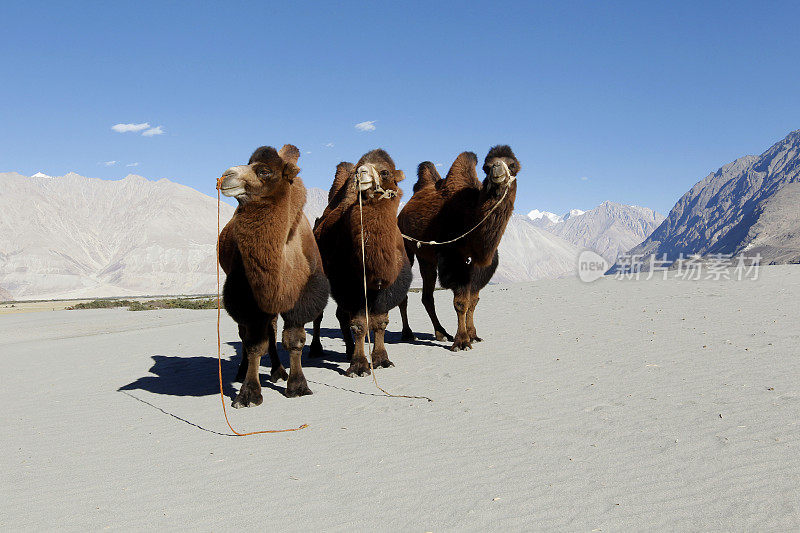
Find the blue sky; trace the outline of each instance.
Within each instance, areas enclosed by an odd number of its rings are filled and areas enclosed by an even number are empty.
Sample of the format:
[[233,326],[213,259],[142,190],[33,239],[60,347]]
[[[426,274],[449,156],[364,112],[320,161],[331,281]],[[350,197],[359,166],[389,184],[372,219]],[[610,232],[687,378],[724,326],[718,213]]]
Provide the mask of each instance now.
[[[255,146],[290,142],[300,146],[302,175],[307,185],[328,188],[337,161],[354,160],[372,147],[385,147],[408,176],[405,187],[409,196],[417,164],[425,159],[443,164],[443,173],[459,152],[472,149],[482,158],[492,144],[510,143],[522,163],[517,211],[588,209],[606,200],[651,207],[665,213],[698,179],[739,156],[762,151],[800,125],[800,2],[535,2],[470,4],[439,2],[344,3],[36,2],[2,4],[3,35],[0,41],[0,170],[60,175],[73,170],[87,176],[117,179],[134,172],[153,179],[165,177],[213,195],[215,178],[229,165],[244,163]],[[113,124],[146,124],[146,129],[117,133]],[[361,131],[354,125],[373,120],[374,131]]]

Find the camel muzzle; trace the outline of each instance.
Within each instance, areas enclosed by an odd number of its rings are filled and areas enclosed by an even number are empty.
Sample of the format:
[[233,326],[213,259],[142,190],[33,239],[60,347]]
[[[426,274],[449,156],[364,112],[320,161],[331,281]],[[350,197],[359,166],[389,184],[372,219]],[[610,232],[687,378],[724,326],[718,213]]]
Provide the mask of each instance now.
[[511,173],[507,165],[504,161],[501,160],[494,163],[493,164],[490,170],[490,177],[493,183],[498,184],[504,183],[508,180],[512,179]]
[[396,191],[382,188],[382,181],[377,171],[373,165],[369,164],[359,166],[355,173],[355,182],[359,191],[363,193],[370,191],[369,198],[375,198],[378,194],[377,199],[394,198],[397,196]]
[[246,194],[245,185],[245,181],[242,177],[240,167],[232,167],[225,171],[219,179],[217,183],[217,187],[223,195],[230,197],[239,197]]
[[359,166],[355,174],[355,179],[358,189],[363,192],[373,188],[380,188],[380,178],[374,166],[367,164]]

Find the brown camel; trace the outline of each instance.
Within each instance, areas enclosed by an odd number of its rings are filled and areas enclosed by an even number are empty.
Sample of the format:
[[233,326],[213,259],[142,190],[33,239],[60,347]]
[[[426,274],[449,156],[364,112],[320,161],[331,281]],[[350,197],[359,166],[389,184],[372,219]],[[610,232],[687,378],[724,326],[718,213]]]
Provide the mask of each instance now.
[[[414,187],[414,193],[397,218],[402,233],[419,240],[441,242],[458,238],[477,225],[478,227],[452,244],[429,245],[406,241],[406,250],[413,264],[414,256],[418,258],[423,284],[422,302],[433,323],[436,339],[453,341],[452,350],[470,349],[474,341],[480,341],[474,325],[474,312],[479,300],[479,292],[490,280],[498,265],[499,257],[497,249],[513,210],[517,186],[516,177],[521,165],[508,145],[494,146],[486,156],[483,168],[486,176],[482,184],[478,179],[476,171],[477,157],[473,152],[464,152],[457,157],[445,179],[441,179],[434,165],[427,161],[418,166],[418,180]],[[447,333],[438,320],[435,309],[433,294],[438,271],[441,286],[454,291],[454,305],[458,319],[458,328],[455,339]],[[402,340],[414,340],[414,335],[408,323],[406,298],[400,305],[403,327]]]
[[[286,396],[293,397],[311,394],[301,367],[301,356],[306,338],[304,326],[322,312],[328,300],[329,285],[324,273],[320,255],[309,223],[302,210],[306,200],[306,189],[298,174],[299,149],[292,145],[285,145],[279,152],[271,147],[259,147],[251,157],[248,164],[229,168],[219,180],[218,187],[225,196],[235,197],[240,202],[233,217],[220,234],[218,243],[219,261],[227,275],[223,291],[224,308],[238,324],[243,348],[243,356],[237,377],[242,381],[242,387],[233,402],[233,408],[261,405],[263,400],[259,378],[260,359],[267,350],[272,361],[271,380],[287,379]],[[288,376],[278,357],[276,342],[276,324],[279,313],[284,321],[282,341],[290,356],[290,372]]]
[[[315,233],[331,288],[331,294],[337,305],[336,315],[341,327],[348,358],[351,362],[346,375],[369,375],[370,370],[364,349],[364,342],[367,330],[365,311],[369,310],[369,328],[375,337],[372,358],[374,368],[393,366],[385,349],[384,334],[389,321],[388,312],[406,298],[412,277],[410,264],[397,223],[397,214],[401,193],[397,183],[405,177],[385,151],[379,149],[368,152],[354,165],[344,162],[338,165],[329,196],[329,204],[315,226]],[[322,317],[321,312],[314,325],[314,339],[311,345],[311,355],[322,355],[322,348],[319,339],[319,327]],[[366,263],[362,265],[362,216],[358,200],[359,189],[362,195],[363,223]],[[364,292],[364,266],[367,280],[367,301]]]

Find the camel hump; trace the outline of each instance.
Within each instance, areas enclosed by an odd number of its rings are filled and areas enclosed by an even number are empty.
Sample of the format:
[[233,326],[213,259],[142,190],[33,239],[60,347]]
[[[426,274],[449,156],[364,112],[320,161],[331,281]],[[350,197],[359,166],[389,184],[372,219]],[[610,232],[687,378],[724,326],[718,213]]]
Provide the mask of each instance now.
[[351,162],[340,162],[336,168],[334,180],[328,195],[328,200],[330,204],[342,187],[346,185],[355,167]]
[[454,187],[459,189],[466,187],[480,188],[481,185],[477,175],[476,166],[478,162],[477,155],[473,152],[464,151],[458,156],[452,165],[445,179],[449,188]]
[[435,185],[441,178],[433,163],[429,161],[426,161],[419,164],[417,171],[418,178],[416,183],[413,188],[413,193],[424,187],[430,185]]
[[291,144],[286,144],[277,152],[284,161],[294,163],[292,164],[297,164],[300,156],[300,152],[298,148]]

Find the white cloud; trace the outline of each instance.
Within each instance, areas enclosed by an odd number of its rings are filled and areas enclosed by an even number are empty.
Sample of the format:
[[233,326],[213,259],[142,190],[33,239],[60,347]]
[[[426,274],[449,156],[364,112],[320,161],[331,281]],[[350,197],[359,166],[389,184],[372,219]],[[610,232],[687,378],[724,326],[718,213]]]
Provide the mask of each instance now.
[[324,146],[328,148],[330,148],[334,147],[334,143],[330,142],[323,145]]
[[584,176],[583,176],[579,179],[582,181],[588,181],[589,179],[588,177]]
[[376,127],[375,124],[375,120],[371,121],[366,121],[355,124],[355,128],[360,131],[366,132],[371,131],[375,131]]
[[440,167],[444,165],[441,163],[435,163],[436,168],[437,167]]
[[138,162],[132,162],[134,163],[130,163],[126,164],[126,167],[135,167],[139,166],[140,163]]
[[313,152],[309,151],[304,152],[307,154],[311,154]]
[[119,133],[134,132],[138,132],[150,128],[150,124],[146,122],[137,124],[131,123],[120,123],[116,124],[111,127],[112,130]]
[[149,137],[157,135],[161,135],[165,133],[162,128],[163,127],[159,125],[159,126],[145,130],[142,134],[144,136]]
[[97,164],[102,165],[108,167],[109,167],[113,166],[117,164],[117,162],[116,160],[113,160],[109,161],[100,162]]

